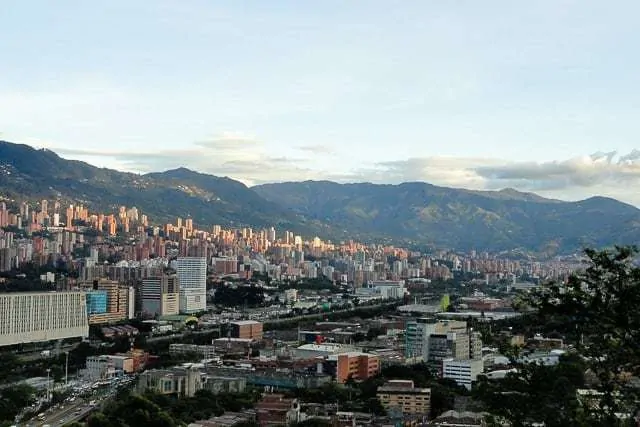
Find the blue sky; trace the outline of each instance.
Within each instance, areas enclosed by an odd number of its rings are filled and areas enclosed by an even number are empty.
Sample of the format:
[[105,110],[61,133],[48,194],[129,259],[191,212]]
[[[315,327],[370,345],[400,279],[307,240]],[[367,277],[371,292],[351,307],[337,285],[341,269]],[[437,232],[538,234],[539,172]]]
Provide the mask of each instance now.
[[421,180],[436,184],[481,189],[516,188],[570,200],[601,193],[640,205],[640,197],[629,189],[640,183],[640,153],[634,153],[640,129],[640,39],[636,32],[640,3],[631,1],[374,1],[108,1],[5,1],[0,8],[0,138],[53,149],[65,157],[85,160],[97,165],[140,172],[161,170],[181,166],[254,183],[310,179],[386,182]]

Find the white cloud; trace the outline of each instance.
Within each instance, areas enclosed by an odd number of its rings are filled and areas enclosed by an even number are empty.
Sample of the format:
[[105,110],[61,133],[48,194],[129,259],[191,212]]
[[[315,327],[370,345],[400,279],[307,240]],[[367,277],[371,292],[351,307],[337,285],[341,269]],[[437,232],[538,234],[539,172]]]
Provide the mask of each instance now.
[[405,160],[391,160],[352,170],[341,170],[331,162],[322,170],[313,159],[326,150],[324,146],[299,147],[298,151],[305,152],[310,156],[291,157],[286,155],[275,155],[269,152],[261,141],[253,137],[238,133],[224,133],[217,136],[196,142],[191,146],[180,149],[149,151],[124,151],[61,149],[51,148],[67,157],[83,159],[93,163],[110,158],[120,169],[143,173],[170,169],[184,166],[198,171],[220,176],[228,176],[250,185],[273,182],[331,179],[338,182],[400,183],[410,181],[423,181],[437,185],[482,190],[492,190],[508,188],[537,193],[548,197],[575,200],[596,195],[610,196],[640,206],[640,195],[630,189],[640,185],[640,150],[634,150],[627,154],[621,155],[616,152],[598,152],[591,155],[543,162],[516,162],[496,158],[448,157],[434,156],[409,158]]

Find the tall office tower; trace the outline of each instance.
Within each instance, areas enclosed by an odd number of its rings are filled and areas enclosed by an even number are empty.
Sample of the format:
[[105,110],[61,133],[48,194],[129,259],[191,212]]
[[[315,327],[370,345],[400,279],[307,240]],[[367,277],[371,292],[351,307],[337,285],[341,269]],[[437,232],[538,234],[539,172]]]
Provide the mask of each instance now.
[[142,311],[145,316],[158,316],[175,315],[179,313],[179,281],[177,275],[159,275],[143,279],[141,295],[142,303]]
[[179,281],[179,309],[181,313],[193,313],[206,310],[206,291],[207,263],[205,258],[199,257],[179,257],[176,261],[176,270]]

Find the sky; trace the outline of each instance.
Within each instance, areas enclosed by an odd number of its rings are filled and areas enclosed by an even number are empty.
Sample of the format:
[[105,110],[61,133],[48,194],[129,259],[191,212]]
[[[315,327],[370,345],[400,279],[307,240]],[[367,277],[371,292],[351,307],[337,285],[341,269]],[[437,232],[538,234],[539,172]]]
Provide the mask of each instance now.
[[298,1],[112,0],[107,2],[10,0],[0,5],[0,139],[51,149],[66,158],[83,160],[98,166],[143,173],[184,166],[197,171],[235,178],[249,185],[271,182],[326,179],[342,182],[394,183],[423,180],[437,185],[494,190],[509,187],[571,201],[596,195],[610,196],[640,206],[640,142],[640,38],[636,32],[640,1],[545,0],[525,1],[349,0]]

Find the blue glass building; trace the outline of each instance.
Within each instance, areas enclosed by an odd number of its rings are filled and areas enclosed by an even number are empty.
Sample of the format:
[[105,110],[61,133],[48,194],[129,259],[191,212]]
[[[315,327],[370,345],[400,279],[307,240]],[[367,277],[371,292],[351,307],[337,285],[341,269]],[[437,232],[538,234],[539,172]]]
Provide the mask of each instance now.
[[107,291],[103,290],[95,290],[87,292],[86,297],[87,315],[95,314],[102,314],[107,312]]

